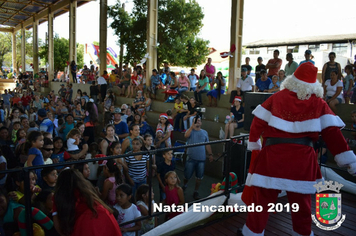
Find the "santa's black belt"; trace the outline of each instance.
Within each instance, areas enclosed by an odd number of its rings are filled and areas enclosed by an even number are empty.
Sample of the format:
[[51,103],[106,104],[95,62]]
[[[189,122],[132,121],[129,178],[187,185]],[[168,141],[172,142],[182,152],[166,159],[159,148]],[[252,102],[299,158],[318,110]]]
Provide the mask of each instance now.
[[313,147],[313,143],[312,139],[307,137],[297,138],[282,138],[270,137],[266,139],[265,146],[267,146],[279,144],[297,144],[304,145],[308,146]]

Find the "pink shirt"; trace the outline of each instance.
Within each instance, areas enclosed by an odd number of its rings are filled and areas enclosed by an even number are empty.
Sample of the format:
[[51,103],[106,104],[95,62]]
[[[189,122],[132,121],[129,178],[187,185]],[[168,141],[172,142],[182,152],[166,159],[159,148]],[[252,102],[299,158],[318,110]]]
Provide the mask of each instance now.
[[188,81],[188,79],[185,75],[182,79],[181,75],[178,80],[178,81],[182,88],[183,87],[188,87],[189,86]]

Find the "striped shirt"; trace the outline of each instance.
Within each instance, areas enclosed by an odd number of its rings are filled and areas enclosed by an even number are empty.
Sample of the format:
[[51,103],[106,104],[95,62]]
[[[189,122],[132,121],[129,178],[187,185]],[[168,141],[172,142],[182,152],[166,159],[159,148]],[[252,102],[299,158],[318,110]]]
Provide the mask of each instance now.
[[135,159],[135,156],[131,156],[125,157],[125,159],[128,165],[129,171],[129,175],[133,180],[135,182],[140,182],[145,180],[146,179],[147,167],[147,161],[149,161],[149,156],[147,155],[142,155],[142,159],[140,160]]

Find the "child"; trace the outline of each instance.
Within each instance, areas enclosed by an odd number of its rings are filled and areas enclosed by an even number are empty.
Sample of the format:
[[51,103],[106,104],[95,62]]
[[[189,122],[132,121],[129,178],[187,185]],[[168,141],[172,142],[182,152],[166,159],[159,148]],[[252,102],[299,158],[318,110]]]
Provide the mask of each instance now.
[[[98,166],[99,168],[98,162],[94,161],[96,162],[90,162],[89,161],[88,166],[90,170],[90,173],[88,178],[91,183],[95,186],[98,179]],[[94,142],[89,145],[89,151],[85,158],[86,160],[89,159],[93,159],[97,157],[97,155],[101,155],[99,153],[99,147],[97,143],[95,142]]]
[[79,142],[80,142],[80,138],[81,134],[79,130],[80,129],[73,128],[75,129],[70,130],[67,136],[67,152],[71,154],[77,154],[81,151],[78,146]]
[[172,110],[168,109],[166,112],[166,115],[167,113],[169,123],[173,126],[173,125]]
[[[27,167],[39,165],[44,165],[44,161],[42,153],[40,150],[43,146],[44,142],[42,133],[38,131],[31,131],[33,132],[29,133],[28,138],[25,144],[25,152],[28,151],[28,159],[26,163],[25,162],[25,167]],[[41,169],[36,169],[35,172],[37,176],[37,183],[40,184],[42,180],[41,173]]]
[[171,150],[165,150],[167,151],[163,151],[163,155],[164,161],[159,163],[157,167],[157,178],[159,183],[160,193],[160,201],[164,200],[166,198],[165,189],[165,175],[170,171],[174,171],[175,169],[175,162],[172,161],[173,153],[173,151]]
[[176,97],[175,100],[174,108],[173,109],[174,113],[173,115],[173,119],[175,119],[174,126],[174,131],[181,131],[179,127],[182,119],[182,114],[181,116],[183,109],[183,103],[180,99],[180,97]]
[[275,93],[279,91],[280,89],[280,87],[278,76],[274,75],[272,78],[272,83],[270,83],[269,88],[267,91],[270,93]]
[[[131,203],[132,193],[132,189],[129,185],[125,184],[121,184],[116,190],[116,202],[117,202],[114,207],[118,212],[118,216],[117,220],[118,224],[125,223],[125,222],[133,220],[141,216],[141,213],[138,211],[137,206]],[[141,229],[141,223],[139,220],[137,223],[133,223],[122,226],[121,229],[123,236],[135,236],[135,232]]]
[[41,171],[42,179],[43,179],[42,184],[41,186],[43,190],[47,190],[54,191],[54,187],[55,188],[58,176],[57,169],[56,171],[55,167],[47,167],[49,168],[45,168]]
[[[166,185],[165,188],[166,198],[163,202],[167,205],[171,205],[175,204],[176,206],[184,204],[185,200],[184,201],[184,196],[182,188],[178,185],[178,177],[175,171],[170,171],[166,173],[165,177],[165,181]],[[171,219],[176,216],[182,213],[179,212],[172,212],[168,214],[168,219]]]
[[88,178],[90,175],[90,171],[88,163],[78,163],[74,165],[73,168],[78,170],[82,175],[83,173],[84,178],[87,179],[88,179]]
[[21,128],[17,131],[16,136],[16,148],[20,145],[26,142],[26,133],[24,129]]
[[[26,225],[27,227],[26,220],[25,206],[13,201],[10,201],[2,189],[0,192],[0,201],[2,205],[2,209],[0,213],[0,219],[3,225],[7,235],[16,235],[15,232],[14,227],[5,227],[8,226],[13,226],[13,222],[17,224],[20,232],[21,233],[17,235],[27,236]],[[36,208],[32,208],[30,214],[33,220],[37,222],[42,225],[45,229],[49,230],[53,228],[53,223],[43,212]],[[39,235],[44,235],[44,233],[37,224],[34,224],[35,228],[39,231]]]
[[70,131],[75,128],[74,118],[72,114],[68,114],[65,119],[66,121],[61,128],[60,127],[59,133],[63,133],[63,138],[66,142],[67,139],[67,136],[69,132]]
[[41,211],[47,216],[50,218],[52,218],[51,212],[53,207],[52,199],[53,195],[53,191],[47,190],[43,190],[35,197],[33,205]]
[[[64,157],[64,153],[65,151],[63,143],[63,139],[60,137],[55,137],[53,141],[53,145],[54,147],[53,152],[51,156],[53,163],[58,163],[65,162]],[[60,172],[64,167],[65,166],[59,166],[55,168]]]
[[161,140],[162,138],[163,140],[163,130],[160,128],[159,127],[156,131],[155,146],[158,149],[169,147],[169,145],[167,140],[159,145],[160,146],[157,146],[157,142]]
[[[145,134],[144,139],[144,145],[143,150],[146,151],[155,150],[156,148],[152,145],[153,143],[153,138],[151,134]],[[152,155],[152,166],[153,170],[151,171],[153,171],[152,176],[155,176],[155,171],[157,170],[156,161],[155,155]]]
[[[24,181],[25,175],[24,177],[24,172],[14,172],[10,174],[9,175],[6,181],[6,186],[5,184],[6,189],[9,193],[10,196],[12,196],[12,199],[17,202],[24,205],[25,203],[25,199],[24,195],[25,191]],[[29,171],[30,186],[31,194],[31,200],[35,199],[36,194],[41,191],[41,188],[37,185],[36,184],[36,175],[34,171]]]
[[[53,209],[52,213],[55,224],[55,228],[60,235],[89,235],[93,236],[112,235],[120,235],[120,229],[112,213],[113,212],[98,196],[94,188],[83,176],[78,170],[71,169],[67,169],[62,171],[58,178],[53,200]],[[82,214],[75,214],[80,212]]]
[[37,115],[36,108],[30,108],[29,111],[29,122],[36,121],[37,121]]
[[346,105],[347,103],[348,105],[353,94],[353,90],[352,89],[354,85],[354,83],[353,70],[351,65],[347,65],[345,68],[345,71],[347,74],[343,80],[343,92]]
[[[113,155],[114,156],[120,155],[122,154],[121,150],[121,143],[118,141],[113,141],[109,147],[108,145],[107,155],[109,156]],[[125,182],[125,174],[129,173],[128,172],[128,167],[123,157],[119,158],[117,158],[115,159],[118,165],[118,167],[121,173],[122,182]]]
[[26,131],[29,133],[33,131],[39,131],[38,127],[36,127],[36,122],[35,121],[31,121],[30,123],[29,121],[29,126],[30,128]]
[[[151,189],[151,198],[152,202],[150,203],[149,200],[149,193],[150,195],[149,187],[147,184],[143,184],[137,189],[136,196],[136,204],[140,211],[142,216],[148,216],[149,204],[153,205],[154,202],[154,196],[153,189]],[[141,221],[141,234],[142,234],[146,233],[152,229],[157,225],[157,217],[154,217]],[[153,206],[152,205],[152,208],[153,210]]]
[[107,160],[102,161],[103,168],[103,172],[106,178],[101,192],[101,199],[105,202],[110,206],[114,206],[116,202],[115,203],[116,198],[115,191],[118,186],[123,183],[122,180],[121,173],[115,160],[111,159]]
[[139,137],[137,137],[132,140],[132,156],[129,156],[125,157],[126,162],[128,167],[128,177],[127,181],[133,186],[132,192],[135,193],[135,190],[141,185],[146,183],[146,176],[148,168],[149,162],[149,156],[147,155],[135,155],[136,152],[141,152],[141,149],[143,145],[143,140]]
[[13,127],[11,137],[11,141],[12,139],[13,143],[16,143],[17,139],[17,135],[16,137],[17,132],[21,127],[21,123],[17,121],[13,123]]

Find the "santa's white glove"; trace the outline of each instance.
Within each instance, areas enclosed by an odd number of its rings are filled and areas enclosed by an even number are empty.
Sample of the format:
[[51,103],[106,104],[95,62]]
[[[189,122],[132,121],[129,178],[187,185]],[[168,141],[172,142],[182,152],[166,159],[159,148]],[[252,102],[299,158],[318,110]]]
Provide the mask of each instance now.
[[346,167],[352,163],[356,163],[356,157],[352,150],[348,150],[350,151],[347,151],[337,154],[334,159],[339,167]]
[[356,162],[354,162],[348,165],[348,171],[351,175],[356,176]]
[[250,151],[255,150],[261,150],[262,148],[261,142],[259,138],[257,141],[258,142],[251,142],[249,141],[247,146],[247,150],[252,150]]

